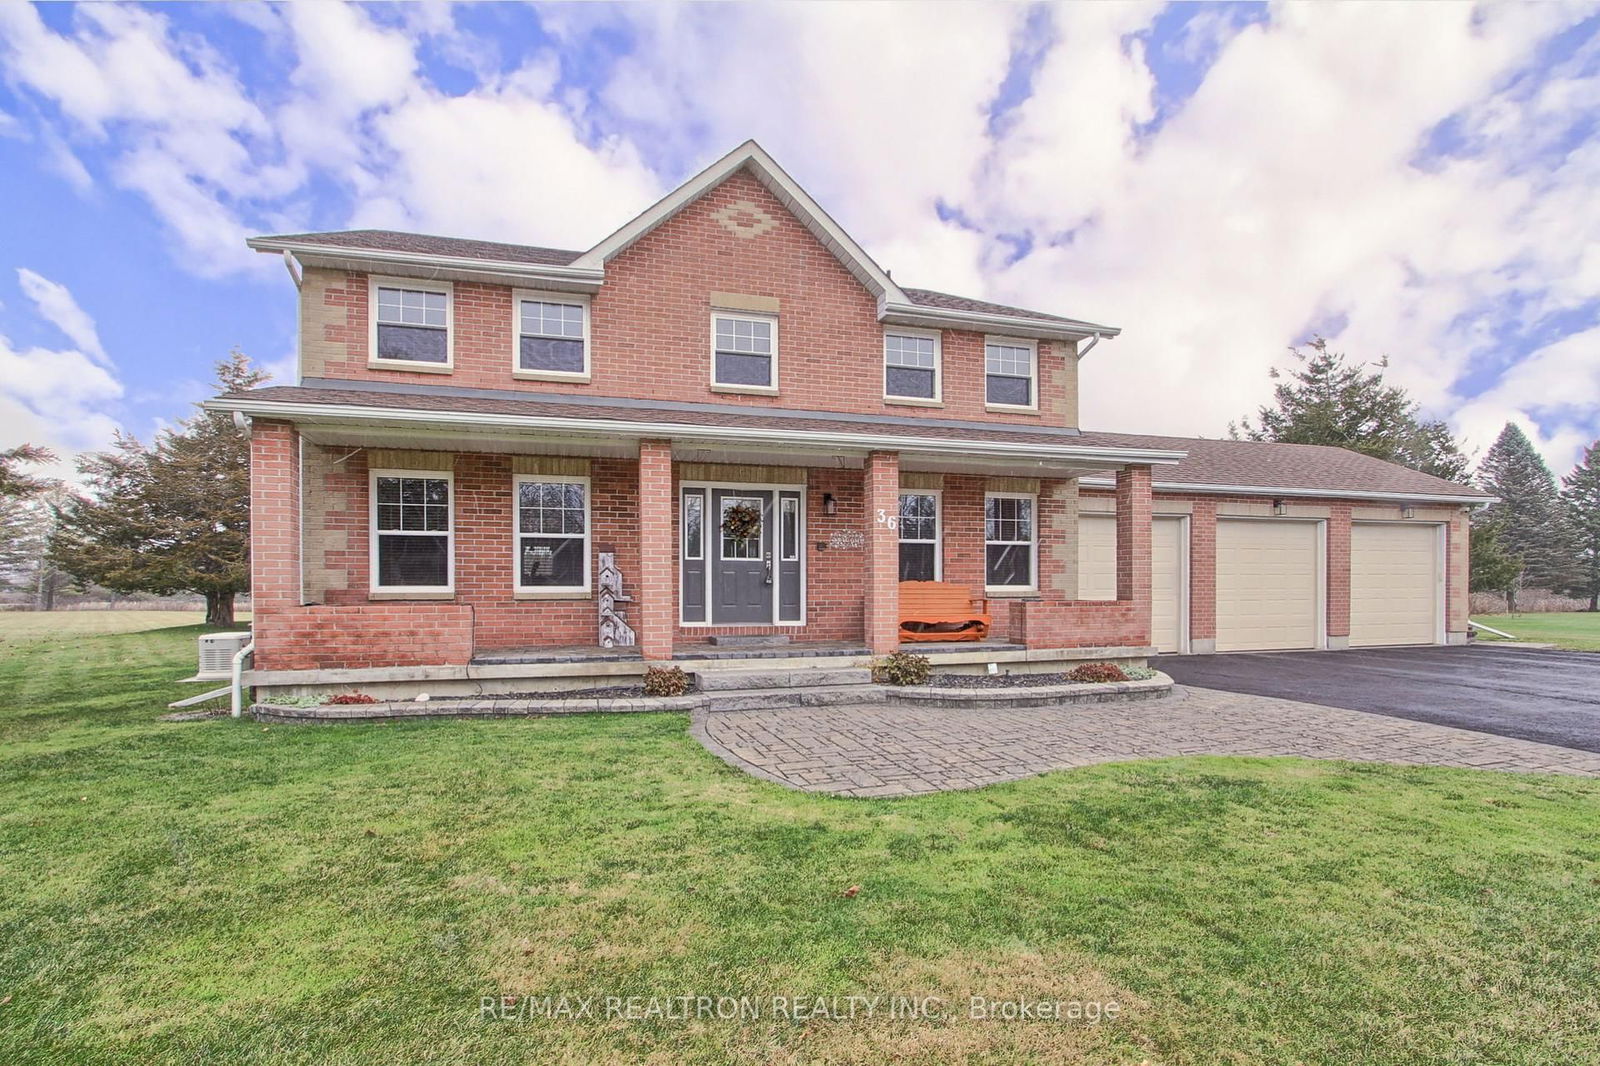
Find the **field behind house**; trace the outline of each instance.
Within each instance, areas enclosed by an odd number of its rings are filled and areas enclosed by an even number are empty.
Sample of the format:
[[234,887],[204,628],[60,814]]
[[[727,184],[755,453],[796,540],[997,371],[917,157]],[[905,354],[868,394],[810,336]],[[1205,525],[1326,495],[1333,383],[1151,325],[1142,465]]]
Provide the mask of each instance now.
[[[1474,621],[1509,633],[1521,640],[1551,643],[1564,650],[1583,651],[1600,651],[1600,612],[1542,612],[1535,613],[1499,614],[1476,616]],[[1494,641],[1503,639],[1480,631],[1479,639]]]
[[[1576,1063],[1600,1060],[1600,781],[1276,760],[1196,759],[1095,767],[973,792],[894,801],[854,801],[795,793],[738,774],[697,747],[679,715],[279,728],[226,719],[176,725],[155,720],[193,666],[196,627],[19,638],[0,617],[0,1060],[8,1063],[1051,1062],[1220,1064]],[[482,997],[571,995],[944,996],[949,1013],[935,1020],[516,1020],[482,1018]],[[1100,1023],[975,1021],[965,1015],[968,995],[1118,1003],[1120,1016]]]

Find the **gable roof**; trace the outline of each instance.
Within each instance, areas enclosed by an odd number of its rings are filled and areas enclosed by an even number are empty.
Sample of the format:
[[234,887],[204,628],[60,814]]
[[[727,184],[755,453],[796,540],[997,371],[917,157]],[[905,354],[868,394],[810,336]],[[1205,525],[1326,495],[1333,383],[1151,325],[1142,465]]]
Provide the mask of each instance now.
[[1188,453],[1178,464],[1156,470],[1156,487],[1213,492],[1235,490],[1247,495],[1277,492],[1286,495],[1334,496],[1453,501],[1463,503],[1487,503],[1493,498],[1475,487],[1465,486],[1351,450],[1328,446],[1085,431],[1080,436],[1085,443],[1106,447],[1176,450]]
[[547,280],[561,287],[592,291],[602,283],[605,263],[741,169],[750,171],[878,300],[881,320],[894,324],[984,330],[1069,339],[1117,336],[1119,328],[931,290],[901,287],[753,139],[719,159],[588,250],[582,251],[375,229],[315,232],[258,236],[246,241],[253,250],[297,256],[315,265],[365,270],[373,265],[399,266],[415,271],[435,264],[457,272],[450,276],[502,278],[510,281]]

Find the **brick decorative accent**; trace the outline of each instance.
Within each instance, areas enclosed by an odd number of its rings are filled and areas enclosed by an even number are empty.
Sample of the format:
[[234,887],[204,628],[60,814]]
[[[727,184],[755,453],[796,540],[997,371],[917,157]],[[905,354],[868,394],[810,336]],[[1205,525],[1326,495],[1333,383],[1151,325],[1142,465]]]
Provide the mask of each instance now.
[[861,576],[864,587],[864,635],[869,650],[875,654],[886,654],[899,648],[899,614],[898,600],[899,558],[898,516],[899,510],[899,453],[875,451],[869,454],[863,471],[864,525],[866,552],[864,571]]
[[671,441],[645,440],[639,444],[637,511],[640,567],[635,598],[637,620],[634,624],[641,653],[645,659],[671,659],[677,622],[677,555],[674,533],[675,497]]
[[1327,635],[1331,638],[1349,638],[1351,623],[1351,507],[1349,503],[1336,502],[1329,505],[1329,516],[1326,526],[1326,607]]

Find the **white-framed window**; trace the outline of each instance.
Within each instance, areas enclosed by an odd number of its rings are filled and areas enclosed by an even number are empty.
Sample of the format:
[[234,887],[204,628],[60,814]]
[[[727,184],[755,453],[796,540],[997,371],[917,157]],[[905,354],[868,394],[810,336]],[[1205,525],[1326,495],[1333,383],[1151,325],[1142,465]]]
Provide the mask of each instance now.
[[514,481],[515,503],[514,512],[516,589],[523,592],[587,592],[590,587],[590,482],[587,477],[546,475],[518,475]]
[[370,550],[371,588],[378,592],[442,593],[453,590],[453,474],[442,471],[373,470],[370,475]]
[[712,327],[711,336],[712,352],[711,383],[713,387],[733,391],[776,392],[778,379],[778,322],[776,316],[755,314],[714,311],[711,319]]
[[788,562],[798,561],[800,552],[800,542],[799,499],[793,496],[781,496],[780,501],[780,521],[779,528],[781,561]]
[[985,344],[985,399],[988,406],[1032,410],[1037,409],[1037,341],[996,337],[987,337]]
[[899,581],[939,581],[942,575],[940,516],[940,497],[937,491],[901,492],[899,499]]
[[936,403],[941,399],[941,336],[935,331],[896,329],[884,333],[884,395],[886,399],[924,401]]
[[557,380],[588,380],[590,373],[589,297],[569,294],[517,291],[514,295],[516,342],[514,372],[517,377]]
[[1031,494],[1017,493],[989,493],[985,497],[985,585],[989,591],[1017,591],[1032,590],[1037,587],[1037,558],[1036,497]]
[[371,330],[369,340],[370,362],[376,365],[412,369],[449,370],[453,365],[453,287],[449,282],[438,283],[399,278],[384,278],[370,277]]

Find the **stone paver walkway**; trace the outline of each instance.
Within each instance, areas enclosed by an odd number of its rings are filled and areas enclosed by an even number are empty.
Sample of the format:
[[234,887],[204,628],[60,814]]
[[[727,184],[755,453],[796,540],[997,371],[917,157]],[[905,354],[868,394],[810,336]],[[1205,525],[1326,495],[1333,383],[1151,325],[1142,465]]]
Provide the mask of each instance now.
[[1163,700],[1007,710],[923,709],[895,704],[695,713],[692,734],[713,753],[751,774],[798,789],[855,796],[902,796],[979,787],[1054,770],[1115,761],[1198,755],[1284,756],[1600,776],[1600,754],[1361,712],[1271,698],[1189,688]]

